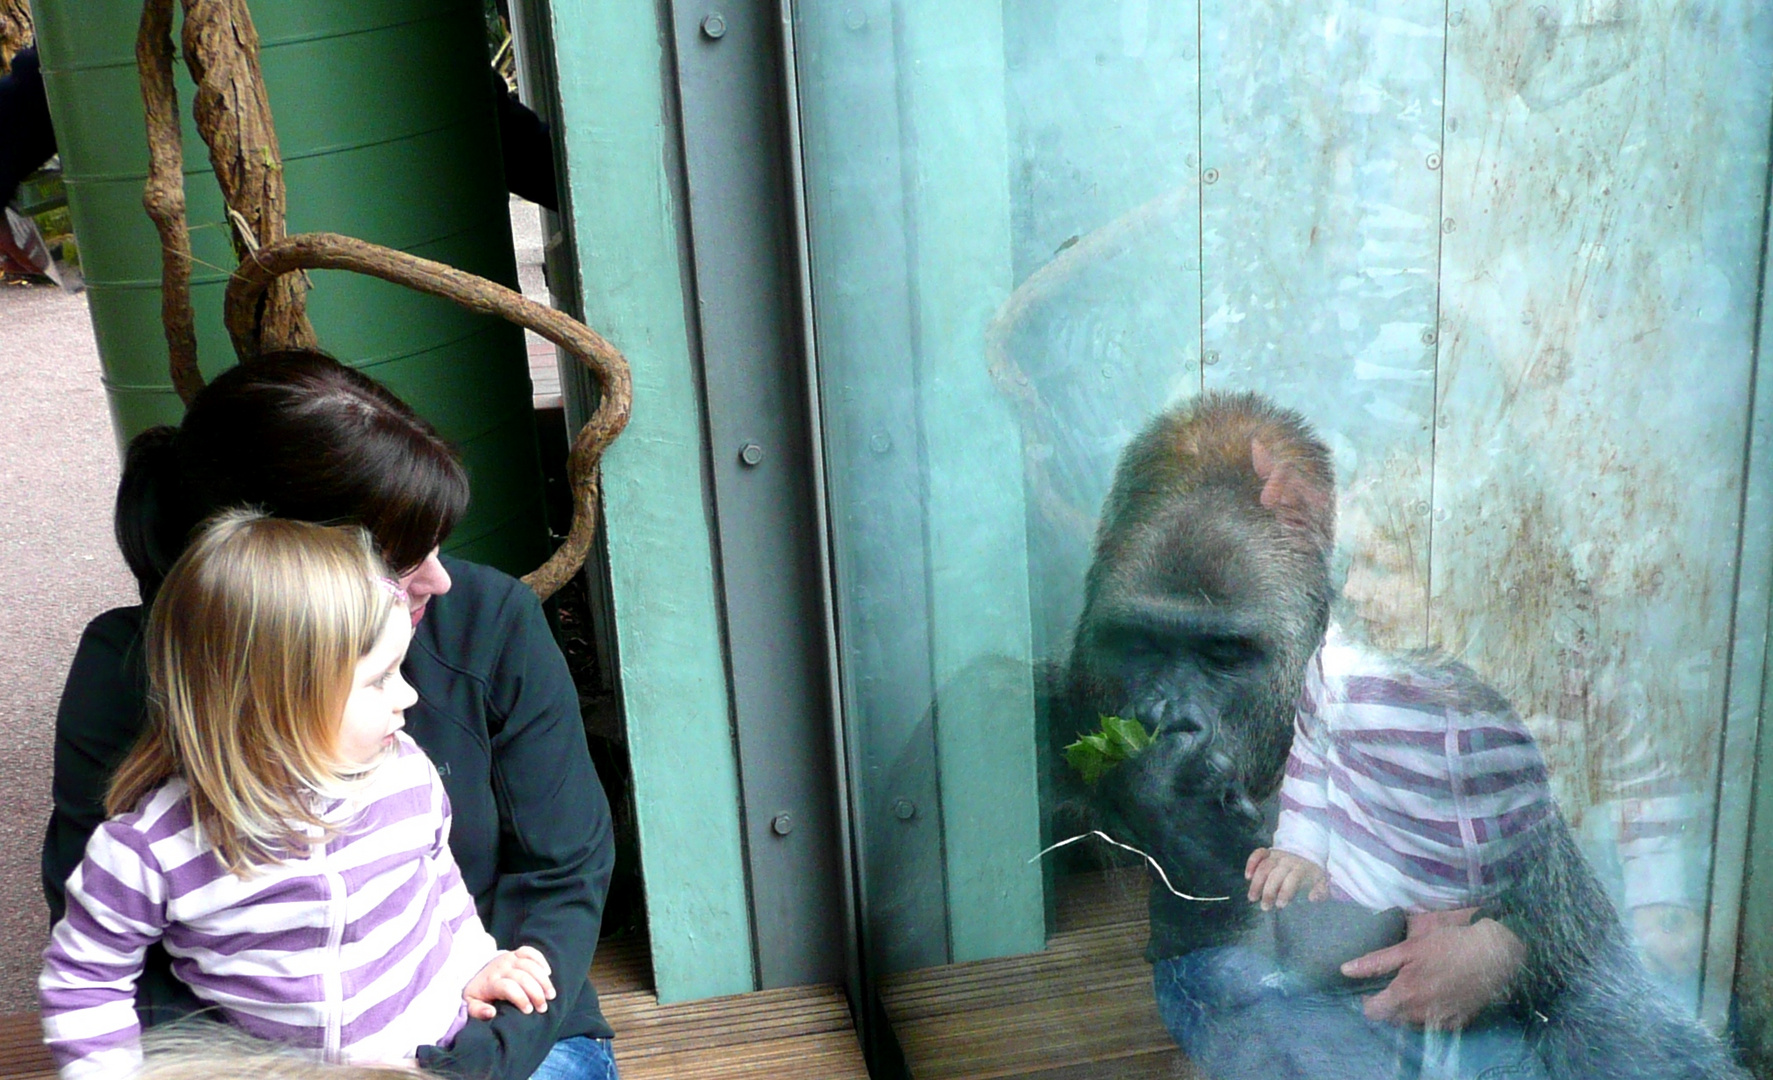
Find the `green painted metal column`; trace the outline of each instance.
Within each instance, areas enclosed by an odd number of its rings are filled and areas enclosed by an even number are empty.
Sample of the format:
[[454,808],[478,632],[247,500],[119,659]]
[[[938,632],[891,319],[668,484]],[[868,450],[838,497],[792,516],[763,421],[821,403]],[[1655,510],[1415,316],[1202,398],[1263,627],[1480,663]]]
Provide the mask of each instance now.
[[662,1002],[751,991],[756,988],[736,754],[716,588],[702,410],[686,305],[677,166],[671,156],[676,120],[663,98],[669,60],[656,7],[613,0],[552,0],[551,27],[568,185],[565,213],[570,223],[584,318],[625,352],[634,374],[633,421],[605,458],[603,469],[610,575],[616,613],[622,691],[634,780],[656,989]]
[[[326,229],[412,252],[516,287],[516,279],[480,0],[254,0],[250,7],[261,38],[262,68],[284,158],[290,232]],[[162,332],[159,239],[140,203],[148,158],[134,47],[141,4],[101,0],[37,0],[37,31],[118,443],[149,426],[178,421],[183,409],[170,387]],[[335,272],[315,272],[308,308],[322,347],[378,379],[424,414],[461,451],[473,479],[473,505],[449,543],[450,552],[523,574],[548,553],[531,397],[522,333],[514,326],[378,280]],[[234,264],[221,199],[190,118],[193,87],[181,63],[177,78],[185,133],[186,187],[195,266],[192,287],[202,367],[207,378],[235,362],[219,313],[228,269]]]

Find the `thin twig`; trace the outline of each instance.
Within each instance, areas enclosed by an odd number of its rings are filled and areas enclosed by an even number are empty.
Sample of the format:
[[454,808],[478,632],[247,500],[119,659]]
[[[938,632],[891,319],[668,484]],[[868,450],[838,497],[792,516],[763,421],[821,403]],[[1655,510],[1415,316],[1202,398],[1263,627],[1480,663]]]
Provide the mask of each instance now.
[[1176,889],[1161,866],[1152,856],[1141,850],[1116,840],[1099,830],[1092,830],[1053,844],[1026,861],[1031,864],[1048,854],[1054,851],[1093,836],[1098,838],[1116,847],[1140,856],[1145,859],[1156,872],[1167,890],[1181,899],[1198,902],[1221,902],[1230,900],[1230,896],[1203,897],[1193,896]]

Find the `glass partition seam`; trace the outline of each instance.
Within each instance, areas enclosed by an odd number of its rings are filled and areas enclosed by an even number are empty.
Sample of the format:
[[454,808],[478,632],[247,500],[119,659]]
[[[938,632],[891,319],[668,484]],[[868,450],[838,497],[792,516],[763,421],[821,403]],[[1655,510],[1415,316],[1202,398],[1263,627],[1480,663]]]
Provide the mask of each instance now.
[[1708,905],[1705,932],[1699,1014],[1715,1030],[1722,1030],[1728,1022],[1741,934],[1745,891],[1747,887],[1756,763],[1766,681],[1768,630],[1773,593],[1773,550],[1765,541],[1773,532],[1773,498],[1767,490],[1773,465],[1773,380],[1764,379],[1760,366],[1766,350],[1768,245],[1773,228],[1773,118],[1770,114],[1762,215],[1759,287],[1752,335],[1753,357],[1749,373],[1749,419],[1743,445],[1733,597],[1728,629],[1723,726],[1718,752]]
[[837,781],[836,802],[841,861],[846,980],[853,1020],[864,1046],[868,1045],[870,1012],[862,1005],[867,976],[864,930],[867,920],[853,810],[856,795],[847,733],[848,715],[842,690],[843,666],[835,602],[835,584],[822,405],[822,391],[815,334],[816,308],[812,287],[796,49],[794,0],[778,0],[783,112],[791,206],[792,251],[800,311],[799,329],[803,363],[813,505],[817,546],[819,603],[827,666],[826,694],[830,718],[831,756]]
[[[1435,460],[1438,448],[1442,355],[1445,348],[1444,317],[1441,292],[1444,244],[1442,233],[1435,229],[1434,352],[1432,362],[1430,403],[1433,411],[1429,419],[1427,483],[1427,496],[1430,508],[1437,505]],[[1449,6],[1443,6],[1440,111],[1440,130],[1435,153],[1443,165],[1437,172],[1436,222],[1445,219],[1445,174],[1447,57],[1448,53],[1447,24]],[[1426,647],[1432,644],[1432,581],[1434,561],[1434,531],[1432,527],[1426,530],[1424,561],[1429,570],[1423,579],[1421,640]]]
[[[895,101],[898,117],[900,183],[906,277],[906,313],[912,393],[918,505],[924,508],[919,520],[921,547],[932,556],[922,580],[923,607],[933,625],[935,618],[935,574],[931,514],[931,467],[924,391],[926,375],[919,255],[921,244],[917,195],[920,189],[916,111],[911,78],[903,75],[895,80]],[[931,629],[924,636],[925,663],[932,679],[930,706],[931,780],[939,808],[944,787],[939,732],[941,725],[941,682],[936,635]],[[946,816],[938,818],[935,843],[937,879],[941,895],[942,943],[948,962],[955,958],[954,922]],[[903,4],[892,4],[892,45],[896,65],[909,53]]]
[[1196,160],[1195,179],[1197,222],[1195,237],[1196,255],[1197,393],[1204,394],[1206,390],[1206,338],[1205,315],[1206,294],[1205,251],[1205,191],[1201,179],[1207,167],[1205,125],[1206,104],[1204,18],[1204,3],[1197,2],[1195,6],[1196,124]]

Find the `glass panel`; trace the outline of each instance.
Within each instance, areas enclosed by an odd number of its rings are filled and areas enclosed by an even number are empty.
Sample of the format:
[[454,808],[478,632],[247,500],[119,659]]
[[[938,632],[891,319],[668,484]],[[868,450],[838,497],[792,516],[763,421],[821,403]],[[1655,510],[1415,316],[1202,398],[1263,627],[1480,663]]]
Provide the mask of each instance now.
[[[1519,1054],[1533,1075],[1584,1076],[1572,1046],[1604,1046],[1603,1065],[1725,1060],[1698,1023],[1752,1026],[1759,998],[1733,1002],[1768,607],[1766,381],[1755,382],[1773,98],[1773,13],[1750,0],[1701,3],[1316,0],[1286,4],[1129,0],[799,2],[796,41],[815,304],[867,950],[874,986],[915,1076],[1124,1075],[1361,1075],[1377,1059],[1456,1077]],[[1375,1008],[1444,1012],[1460,1037],[1362,1019],[1361,1000],[1386,982],[1351,983],[1336,964],[1402,940],[1369,962],[1411,960]],[[1245,860],[1274,844],[1258,867],[1287,866],[1329,898],[1264,913],[1246,900]],[[1253,422],[1244,404],[1201,410],[1202,394],[1249,391],[1301,416],[1313,434]]]

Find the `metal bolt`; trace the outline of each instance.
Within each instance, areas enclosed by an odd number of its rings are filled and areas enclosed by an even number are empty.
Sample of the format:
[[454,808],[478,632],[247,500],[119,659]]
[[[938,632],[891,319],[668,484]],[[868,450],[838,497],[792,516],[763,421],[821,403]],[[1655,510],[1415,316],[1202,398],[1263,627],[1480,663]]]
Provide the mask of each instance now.
[[1455,232],[1456,228],[1456,223],[1454,219],[1450,217],[1445,219],[1442,224],[1443,232],[1449,234]]
[[851,31],[858,31],[866,27],[868,21],[866,13],[859,8],[852,7],[847,10],[845,16],[845,24]]
[[1443,412],[1437,417],[1437,425],[1440,429],[1444,430],[1450,427],[1450,419],[1449,415]]
[[1203,361],[1205,365],[1210,366],[1216,365],[1219,362],[1220,356],[1219,352],[1215,350],[1210,350],[1204,353]]
[[884,431],[875,433],[869,440],[870,447],[875,454],[884,455],[890,451],[893,444],[890,435]]
[[1215,168],[1208,168],[1202,175],[1202,179],[1205,184],[1210,185],[1215,184],[1218,180],[1220,176],[1219,170]]
[[1421,340],[1424,345],[1434,345],[1437,340],[1437,332],[1432,328],[1422,331]]
[[1442,163],[1442,156],[1438,153],[1432,153],[1427,156],[1425,164],[1430,171],[1438,170]]
[[707,15],[701,23],[701,28],[704,35],[710,39],[719,39],[724,36],[727,31],[727,24],[722,13],[714,12]]
[[770,824],[771,830],[778,836],[787,836],[793,830],[793,821],[790,814],[783,812],[773,817]]
[[746,466],[756,466],[761,462],[763,455],[762,448],[756,443],[745,443],[739,453],[739,460]]
[[909,821],[917,815],[917,807],[913,802],[907,799],[902,798],[895,801],[893,808],[894,816],[901,821]]
[[1448,22],[1449,26],[1456,27],[1462,25],[1465,20],[1465,12],[1462,10],[1457,10],[1450,13],[1448,17]]

